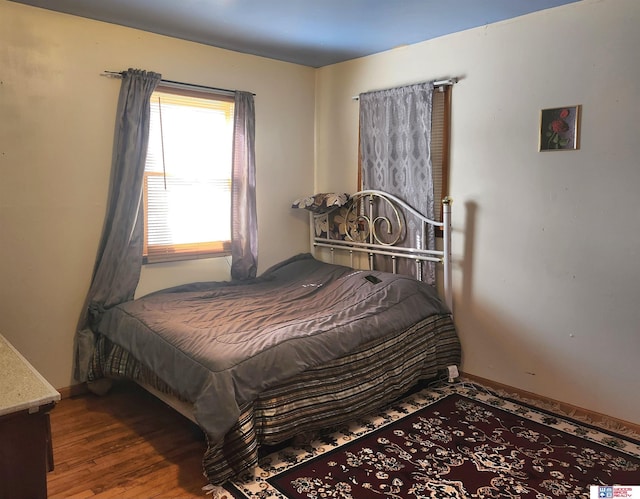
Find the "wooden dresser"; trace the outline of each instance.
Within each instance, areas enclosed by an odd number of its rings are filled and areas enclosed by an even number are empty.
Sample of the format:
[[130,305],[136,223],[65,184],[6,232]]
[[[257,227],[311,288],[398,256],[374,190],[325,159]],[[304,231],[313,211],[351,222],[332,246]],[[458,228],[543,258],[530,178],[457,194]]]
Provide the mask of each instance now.
[[60,399],[60,395],[0,333],[0,499],[38,499],[47,497],[47,472],[53,469],[53,458],[49,416],[49,412]]

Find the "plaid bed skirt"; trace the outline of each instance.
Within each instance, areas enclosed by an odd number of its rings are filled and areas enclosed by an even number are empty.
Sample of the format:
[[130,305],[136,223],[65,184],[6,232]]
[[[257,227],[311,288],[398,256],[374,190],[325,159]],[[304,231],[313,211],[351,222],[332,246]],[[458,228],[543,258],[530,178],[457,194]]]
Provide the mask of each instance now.
[[[257,464],[259,445],[273,445],[286,441],[303,432],[311,432],[346,422],[379,408],[401,396],[418,382],[435,378],[450,365],[460,365],[460,345],[451,316],[433,316],[389,337],[369,343],[357,351],[319,367],[307,370],[290,380],[264,392],[255,400],[241,408],[241,416],[222,441],[215,442],[208,438],[208,447],[203,458],[204,473],[211,484],[219,485]],[[89,381],[105,377],[124,377],[145,383],[168,395],[178,396],[167,384],[127,351],[99,335],[90,368]]]

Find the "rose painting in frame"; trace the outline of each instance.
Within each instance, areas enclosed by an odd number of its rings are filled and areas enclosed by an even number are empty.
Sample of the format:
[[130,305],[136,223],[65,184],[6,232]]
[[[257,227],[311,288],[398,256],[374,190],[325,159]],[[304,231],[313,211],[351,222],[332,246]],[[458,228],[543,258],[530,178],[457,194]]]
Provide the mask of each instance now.
[[580,105],[555,108],[541,110],[540,121],[539,151],[548,151],[575,150],[579,148],[579,127],[580,109]]

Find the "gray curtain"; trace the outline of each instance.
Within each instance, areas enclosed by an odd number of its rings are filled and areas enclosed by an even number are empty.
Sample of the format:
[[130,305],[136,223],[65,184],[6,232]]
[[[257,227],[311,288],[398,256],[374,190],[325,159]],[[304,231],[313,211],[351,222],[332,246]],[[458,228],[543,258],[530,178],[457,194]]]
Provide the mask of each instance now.
[[[428,82],[393,89],[364,93],[359,96],[360,110],[360,134],[363,188],[381,190],[398,196],[430,219],[434,219],[434,200],[430,144],[433,83]],[[421,237],[421,226],[415,220],[407,219],[403,245],[414,246]],[[423,267],[422,279],[431,284],[435,284],[435,265],[426,263]],[[407,261],[398,264],[398,272],[415,276],[415,263]],[[435,249],[435,232],[431,227],[426,233],[425,249]],[[376,268],[390,271],[390,265],[384,258],[376,259]]]
[[110,188],[106,215],[90,288],[79,321],[75,339],[75,378],[81,382],[87,381],[87,372],[93,349],[95,338],[93,329],[106,309],[133,298],[139,278],[142,263],[143,231],[144,224],[141,199],[144,169],[148,142],[149,126],[150,97],[160,80],[161,74],[130,69],[123,73],[116,118],[116,124]]
[[254,99],[251,93],[237,91],[235,95],[234,138],[232,176],[232,234],[231,249],[232,253],[231,276],[233,280],[241,280],[255,277],[257,272],[257,224],[256,201],[255,144],[255,118]]

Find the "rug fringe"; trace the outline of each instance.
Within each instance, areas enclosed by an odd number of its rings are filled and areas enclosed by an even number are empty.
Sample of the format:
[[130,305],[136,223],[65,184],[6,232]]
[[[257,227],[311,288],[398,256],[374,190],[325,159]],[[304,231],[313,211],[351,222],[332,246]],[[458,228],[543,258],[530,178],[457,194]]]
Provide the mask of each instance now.
[[202,489],[207,495],[211,494],[212,499],[232,499],[232,498],[228,491],[223,488],[223,487],[210,484],[203,486]]

